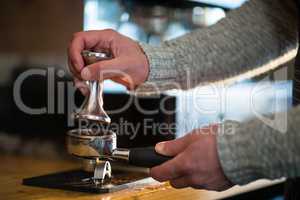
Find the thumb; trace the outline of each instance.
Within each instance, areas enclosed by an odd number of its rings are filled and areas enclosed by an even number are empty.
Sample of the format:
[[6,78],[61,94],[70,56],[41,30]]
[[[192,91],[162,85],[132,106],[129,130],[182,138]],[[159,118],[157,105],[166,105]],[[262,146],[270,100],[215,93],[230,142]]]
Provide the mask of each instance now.
[[81,75],[82,79],[87,80],[96,80],[101,81],[107,79],[112,79],[110,78],[118,77],[126,75],[125,72],[124,61],[123,63],[121,58],[114,58],[116,59],[100,61],[87,66],[81,71]]
[[155,149],[157,153],[167,156],[175,156],[181,152],[185,150],[185,148],[189,146],[193,140],[192,139],[192,134],[189,134],[181,138],[169,141],[161,142],[156,144]]

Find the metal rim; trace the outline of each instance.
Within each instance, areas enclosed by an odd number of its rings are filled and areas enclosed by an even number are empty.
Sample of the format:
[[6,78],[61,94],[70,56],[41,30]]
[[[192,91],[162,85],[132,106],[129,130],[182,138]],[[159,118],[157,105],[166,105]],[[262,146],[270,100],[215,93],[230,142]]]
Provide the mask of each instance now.
[[107,53],[103,52],[94,52],[86,50],[82,51],[82,56],[87,57],[93,57],[105,59],[109,59],[110,57],[111,56]]
[[107,136],[108,132],[110,134],[109,136],[111,136],[115,138],[116,138],[116,134],[112,131],[108,130],[104,130],[107,131],[102,135],[79,135],[78,132],[85,131],[89,132],[88,131],[92,129],[75,129],[68,131],[67,134],[69,137],[73,137],[81,139],[86,139],[91,140],[97,138],[103,138],[103,139],[108,136],[108,134]]
[[108,117],[99,116],[93,115],[83,115],[77,114],[76,113],[75,118],[80,119],[86,119],[99,122],[99,121],[104,123],[109,124],[111,123],[111,119]]
[[103,135],[81,135],[80,132],[85,131],[87,132],[92,129],[74,129],[67,132],[67,140],[66,142],[68,153],[77,157],[91,159],[100,158],[104,159],[103,158],[107,159],[108,156],[111,155],[113,150],[116,149],[116,135],[113,131],[107,130],[106,129]]

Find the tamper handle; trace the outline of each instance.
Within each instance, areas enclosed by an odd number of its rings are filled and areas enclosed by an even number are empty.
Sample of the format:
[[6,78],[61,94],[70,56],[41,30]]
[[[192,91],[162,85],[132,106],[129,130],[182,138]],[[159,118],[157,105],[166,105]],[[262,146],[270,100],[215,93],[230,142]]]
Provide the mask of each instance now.
[[[81,111],[77,115],[78,118],[81,118],[96,121],[103,123],[109,124],[110,123],[110,119],[106,113],[103,108],[103,82],[95,81],[87,81],[87,84],[89,88],[90,92],[89,97],[87,97],[87,101],[83,104]],[[93,52],[85,50],[81,53],[85,63],[85,65],[89,65],[94,63],[100,61],[111,59],[110,55],[106,53],[97,52]]]
[[154,147],[144,147],[140,148],[132,148],[130,149],[129,158],[129,164],[142,167],[148,167],[150,168],[161,164],[173,158],[173,157],[161,155],[156,152]]

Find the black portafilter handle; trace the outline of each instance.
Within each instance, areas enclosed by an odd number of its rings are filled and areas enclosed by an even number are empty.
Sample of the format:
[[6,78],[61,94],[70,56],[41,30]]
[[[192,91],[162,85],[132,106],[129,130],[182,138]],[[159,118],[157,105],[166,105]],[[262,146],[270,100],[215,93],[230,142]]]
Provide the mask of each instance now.
[[146,167],[150,168],[156,166],[157,166],[173,158],[174,157],[166,156],[162,155],[156,152],[154,147],[142,147],[140,148],[131,148],[129,154],[129,158],[128,160],[129,164],[142,167]]

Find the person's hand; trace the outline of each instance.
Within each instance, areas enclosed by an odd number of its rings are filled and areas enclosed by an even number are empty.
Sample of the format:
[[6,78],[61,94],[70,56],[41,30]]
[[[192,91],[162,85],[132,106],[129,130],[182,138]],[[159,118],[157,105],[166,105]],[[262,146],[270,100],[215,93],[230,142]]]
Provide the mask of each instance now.
[[[138,43],[112,30],[103,30],[101,31],[88,31],[75,33],[68,49],[69,63],[69,67],[74,76],[75,84],[83,93],[87,93],[85,86],[81,81],[84,80],[100,80],[109,79],[122,84],[129,89],[132,89],[141,84],[147,79],[149,71],[149,64],[146,56]],[[104,61],[101,61],[88,66],[84,66],[84,62],[81,53],[83,50],[100,51],[108,51],[113,55],[113,59]]]
[[158,166],[154,167],[150,170],[150,175],[155,179],[161,182],[164,181],[170,181],[171,186],[178,188],[190,187],[202,189],[221,191],[227,189],[233,185],[229,181],[225,176],[219,161],[216,144],[216,133],[218,129],[218,125],[214,125],[203,129],[198,129],[183,137],[175,140],[158,143],[155,148],[158,153],[168,156],[175,156],[174,158]]

